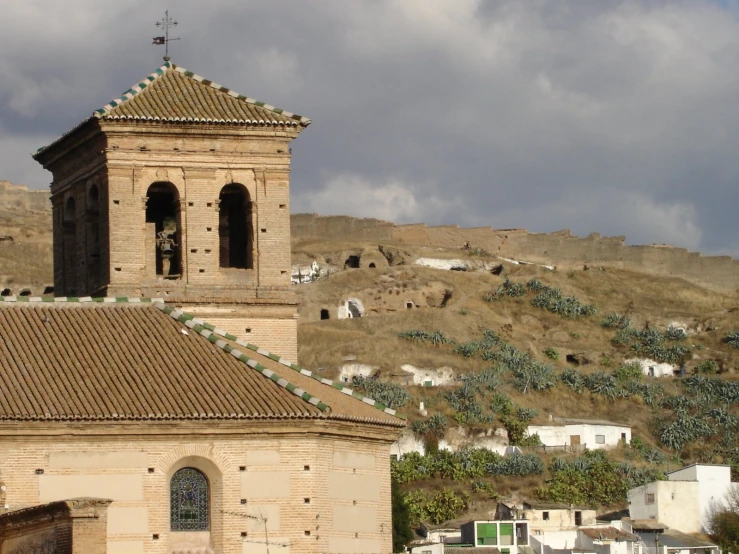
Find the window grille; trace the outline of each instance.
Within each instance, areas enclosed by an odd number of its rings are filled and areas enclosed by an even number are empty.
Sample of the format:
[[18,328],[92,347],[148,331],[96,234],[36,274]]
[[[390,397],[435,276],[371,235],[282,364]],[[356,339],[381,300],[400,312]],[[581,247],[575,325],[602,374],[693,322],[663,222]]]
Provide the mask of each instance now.
[[183,468],[176,472],[170,482],[170,518],[172,531],[207,531],[209,527],[208,507],[209,497],[208,483],[204,475],[196,469],[190,468]]

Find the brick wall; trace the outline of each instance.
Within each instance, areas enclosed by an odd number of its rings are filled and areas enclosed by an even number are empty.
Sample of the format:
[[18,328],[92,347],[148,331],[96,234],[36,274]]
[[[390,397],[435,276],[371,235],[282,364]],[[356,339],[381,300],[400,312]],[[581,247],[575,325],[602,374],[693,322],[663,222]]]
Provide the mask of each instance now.
[[88,498],[77,498],[44,504],[0,514],[0,554],[41,554],[45,553],[66,554],[107,554],[107,511],[111,500]]
[[7,488],[5,501],[14,509],[51,501],[73,489],[85,494],[92,492],[112,499],[108,522],[108,553],[166,553],[182,536],[169,531],[169,482],[176,469],[192,466],[205,474],[211,487],[210,545],[222,554],[265,553],[269,539],[271,552],[387,554],[391,551],[391,525],[389,448],[395,432],[340,422],[304,423],[270,427],[263,423],[230,423],[192,427],[176,424],[128,425],[129,436],[119,434],[107,425],[96,430],[102,435],[86,437],[81,432],[45,437],[38,435],[0,441],[0,470]]
[[[134,296],[159,297],[182,306],[213,305],[214,323],[237,336],[296,360],[297,355],[296,300],[290,282],[289,143],[300,129],[248,129],[227,126],[187,125],[180,126],[123,122],[90,122],[43,154],[43,164],[55,174],[52,187],[55,295]],[[224,185],[241,184],[250,202],[251,268],[220,267],[219,198]],[[175,195],[178,214],[177,242],[179,278],[169,279],[156,275],[155,264],[156,238],[153,224],[145,222],[149,188],[153,183],[167,183]],[[65,208],[74,204],[73,217],[65,216]],[[97,191],[97,206],[93,206],[92,188]]]

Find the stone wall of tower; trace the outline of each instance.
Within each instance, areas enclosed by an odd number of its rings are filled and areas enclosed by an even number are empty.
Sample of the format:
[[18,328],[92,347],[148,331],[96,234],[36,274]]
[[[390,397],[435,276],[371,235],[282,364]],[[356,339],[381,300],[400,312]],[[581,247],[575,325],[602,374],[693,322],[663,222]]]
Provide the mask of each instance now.
[[[202,289],[202,296],[208,296],[217,288],[219,297],[239,299],[284,298],[290,286],[289,143],[298,132],[290,128],[282,130],[224,131],[225,126],[178,128],[163,136],[158,125],[117,123],[102,126],[108,138],[106,161],[109,173],[110,263],[110,290],[160,291],[175,296],[198,294],[198,289]],[[178,248],[181,258],[182,278],[174,280],[152,276],[150,254],[146,249],[147,231],[145,218],[147,191],[152,183],[172,183],[179,197],[181,232]],[[232,183],[244,185],[252,202],[252,221],[254,252],[254,269],[219,268],[219,195],[224,186]]]
[[107,281],[108,235],[107,212],[107,176],[104,164],[103,151],[106,139],[98,134],[73,143],[55,163],[54,178],[51,189],[54,273],[54,288],[57,296],[78,296],[99,294]]
[[[53,192],[55,291],[58,296],[139,296],[160,298],[186,309],[201,306],[211,306],[201,317],[214,316],[214,322],[229,332],[293,359],[297,358],[296,297],[290,283],[290,206],[289,201],[290,143],[299,133],[299,127],[250,127],[226,125],[92,120],[62,140],[41,161],[54,175]],[[251,253],[249,268],[223,267],[220,252],[221,192],[228,184],[241,189],[248,205]],[[147,206],[151,199],[150,186],[163,183],[176,199],[176,269],[165,277],[156,259],[157,241],[155,224],[147,221]],[[97,208],[91,208],[91,187],[97,191]]]

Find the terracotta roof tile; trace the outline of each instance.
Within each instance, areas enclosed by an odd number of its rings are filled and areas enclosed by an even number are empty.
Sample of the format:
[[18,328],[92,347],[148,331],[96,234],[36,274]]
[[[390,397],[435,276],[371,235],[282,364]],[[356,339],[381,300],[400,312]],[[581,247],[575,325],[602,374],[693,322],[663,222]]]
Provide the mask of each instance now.
[[32,156],[36,159],[46,150],[93,119],[161,121],[172,123],[211,123],[239,125],[274,125],[307,126],[312,122],[309,118],[287,111],[235,92],[168,61],[154,72],[85,119],[51,143],[38,149]]
[[148,299],[79,299],[25,299],[6,297],[0,307],[0,420],[173,419],[237,419],[290,417],[344,419],[401,427],[404,423],[393,411],[338,384],[331,386],[319,381],[309,372],[282,360],[277,356],[225,334],[217,335],[214,327],[158,302],[152,305]]
[[167,305],[158,302],[158,307],[173,318],[188,326],[200,328],[206,333],[213,333],[223,340],[221,346],[228,352],[244,353],[252,362],[256,363],[297,386],[311,395],[320,398],[331,407],[333,417],[345,417],[370,422],[404,426],[403,418],[393,410],[367,397],[340,383],[331,381],[263,349],[220,331],[213,326]]
[[32,304],[2,305],[0,314],[0,420],[57,419],[221,418],[324,417],[331,410],[318,400],[313,404],[251,368],[192,331],[183,334],[184,326],[150,305]]
[[161,68],[127,91],[121,96],[95,112],[96,117],[107,119],[124,119],[193,122],[211,122],[248,124],[309,125],[309,119],[274,107],[234,92],[229,89],[173,64],[166,62]]

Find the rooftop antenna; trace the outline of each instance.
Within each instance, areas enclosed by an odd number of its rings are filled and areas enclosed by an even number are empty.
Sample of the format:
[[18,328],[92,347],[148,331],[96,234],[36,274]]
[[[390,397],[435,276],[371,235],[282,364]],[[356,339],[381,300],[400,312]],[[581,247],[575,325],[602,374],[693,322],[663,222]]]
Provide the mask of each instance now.
[[156,27],[162,27],[165,32],[165,36],[154,37],[153,42],[154,45],[165,45],[165,55],[163,59],[167,62],[170,61],[170,57],[168,53],[168,42],[175,40],[180,40],[180,38],[169,38],[169,32],[170,28],[176,27],[179,23],[170,18],[168,10],[165,10],[165,17],[155,23]]

